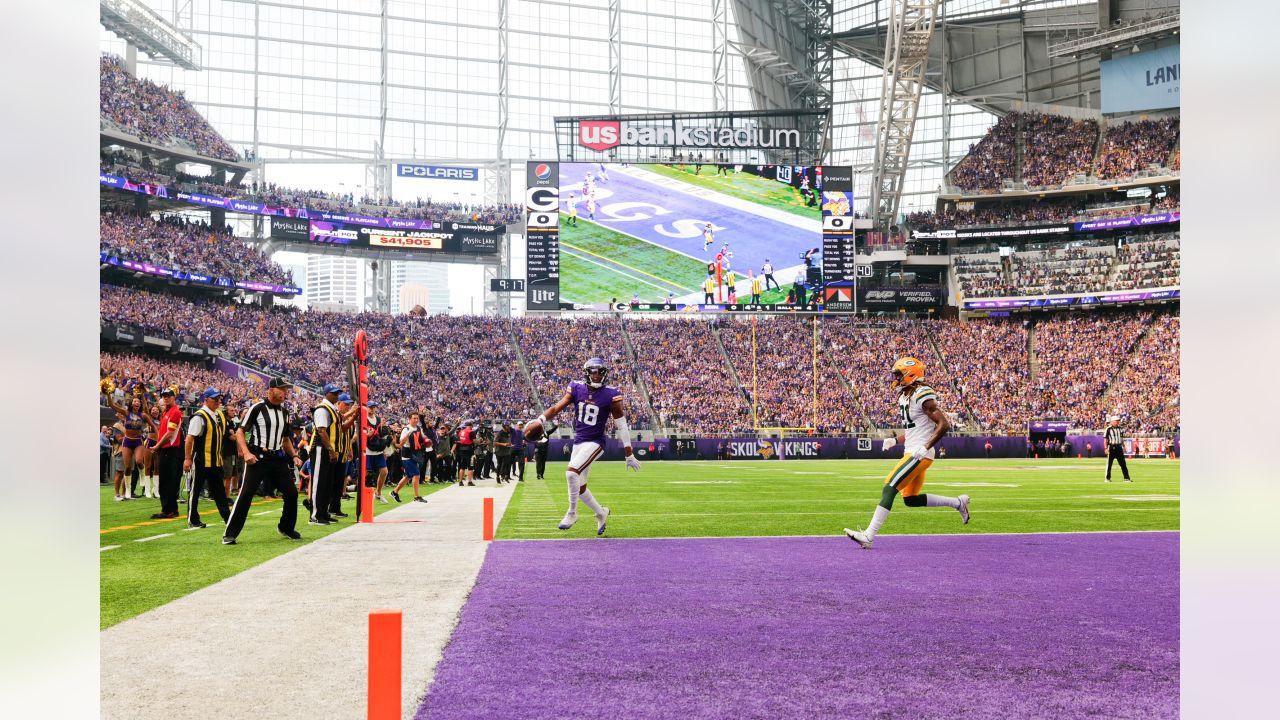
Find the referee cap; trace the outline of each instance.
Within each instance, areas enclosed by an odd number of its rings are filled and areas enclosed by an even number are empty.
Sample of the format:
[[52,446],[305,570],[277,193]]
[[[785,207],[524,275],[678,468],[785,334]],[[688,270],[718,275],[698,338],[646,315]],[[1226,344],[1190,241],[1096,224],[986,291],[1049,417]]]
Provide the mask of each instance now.
[[274,389],[289,389],[293,387],[293,384],[283,377],[276,377],[271,380],[269,384],[269,388]]

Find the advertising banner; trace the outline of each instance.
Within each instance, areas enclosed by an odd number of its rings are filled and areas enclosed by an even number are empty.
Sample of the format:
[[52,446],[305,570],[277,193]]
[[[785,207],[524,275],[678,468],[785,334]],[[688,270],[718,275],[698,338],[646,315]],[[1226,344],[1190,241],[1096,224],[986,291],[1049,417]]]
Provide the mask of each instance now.
[[173,280],[225,288],[237,288],[260,292],[266,292],[284,295],[300,295],[302,290],[296,287],[246,281],[238,281],[228,278],[222,278],[187,272],[141,262],[122,259],[104,252],[100,252],[100,260],[102,264],[115,266],[123,269]]
[[1180,46],[1176,45],[1133,54],[1120,54],[1101,63],[1101,109],[1104,114],[1109,114],[1180,107]]
[[1081,232],[1106,229],[1136,227],[1180,222],[1180,212],[1174,212],[1149,215],[1105,219],[1076,223],[1072,226],[1075,232]]
[[310,224],[308,220],[303,218],[292,218],[270,217],[270,237],[293,241],[309,241],[310,229]]
[[261,384],[265,388],[271,378],[267,375],[222,357],[215,357],[213,363],[214,369],[237,380],[256,382]]
[[312,219],[328,223],[353,224],[378,228],[426,230],[441,229],[441,226],[456,225],[462,229],[449,231],[456,234],[491,235],[505,235],[505,225],[495,225],[437,222],[430,220],[399,218],[382,218],[358,214],[311,211],[305,208],[274,206],[247,200],[231,199],[197,193],[192,193],[162,186],[131,182],[127,178],[101,173],[98,179],[103,186],[209,207],[216,207],[232,212],[264,215],[275,217]]
[[944,289],[936,287],[925,287],[879,288],[859,287],[858,292],[860,308],[873,311],[880,309],[904,309],[915,310],[941,306],[944,298]]
[[854,297],[857,285],[857,252],[853,226],[854,214],[854,201],[852,169],[847,166],[826,166],[824,170],[823,184],[821,188],[821,205],[823,228],[822,270],[825,283],[823,299],[826,310],[834,312],[850,312],[854,310]]
[[531,162],[526,164],[527,270],[526,302],[528,310],[560,310],[559,234],[560,230],[559,162]]
[[997,309],[1005,308],[1012,309],[1069,306],[1083,306],[1105,304],[1122,304],[1132,302],[1170,300],[1180,298],[1180,288],[1161,288],[1141,291],[1035,297],[970,300],[963,301],[964,310]]
[[477,181],[480,175],[479,168],[473,167],[443,166],[415,164],[396,164],[396,177],[431,179]]

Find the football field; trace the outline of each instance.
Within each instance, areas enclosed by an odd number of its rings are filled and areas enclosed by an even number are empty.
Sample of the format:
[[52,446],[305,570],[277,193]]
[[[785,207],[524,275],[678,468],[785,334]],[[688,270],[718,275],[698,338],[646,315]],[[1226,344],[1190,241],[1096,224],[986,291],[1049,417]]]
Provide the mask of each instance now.
[[906,508],[899,500],[871,550],[862,550],[842,535],[843,526],[862,527],[872,514],[889,461],[646,462],[640,474],[627,473],[620,462],[594,465],[588,487],[612,513],[603,539],[587,509],[569,532],[555,529],[566,506],[563,463],[549,465],[544,482],[527,475],[508,508],[417,718],[618,716],[631,718],[816,717],[945,718],[1178,717],[1179,462],[1131,460],[1132,483],[1102,483],[1104,464],[1097,460],[941,460],[930,469],[925,492],[972,496],[972,521],[966,526],[950,508]]
[[[840,535],[844,526],[861,528],[871,516],[893,461],[818,460],[812,461],[645,462],[640,473],[627,472],[621,462],[597,463],[591,470],[589,486],[599,501],[612,509],[608,538]],[[1133,483],[1120,482],[1117,468],[1111,484],[1104,484],[1105,460],[939,460],[928,471],[924,492],[971,496],[972,522],[962,525],[956,512],[948,508],[907,508],[899,498],[881,534],[885,537],[897,534],[1067,532],[1093,531],[1178,530],[1179,462],[1170,460],[1129,460]],[[498,530],[498,539],[533,539],[595,536],[595,523],[587,514],[570,532],[555,529],[567,506],[564,463],[550,463],[543,482],[526,473]]]

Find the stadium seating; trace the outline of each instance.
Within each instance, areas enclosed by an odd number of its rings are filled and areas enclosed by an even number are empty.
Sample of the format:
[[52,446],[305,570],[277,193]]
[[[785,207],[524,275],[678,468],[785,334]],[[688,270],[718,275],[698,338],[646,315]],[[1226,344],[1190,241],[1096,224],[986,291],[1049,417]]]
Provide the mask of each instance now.
[[990,193],[999,191],[1004,180],[1014,176],[1015,166],[1015,140],[1019,114],[1010,113],[998,121],[979,142],[971,146],[967,155],[957,165],[952,172],[952,183],[966,192]]
[[277,207],[294,207],[317,211],[347,214],[352,213],[375,217],[491,224],[516,224],[522,221],[524,208],[517,204],[484,205],[463,203],[435,202],[429,198],[410,201],[383,200],[367,197],[357,198],[351,193],[343,194],[288,188],[274,184],[237,186],[216,182],[212,176],[197,176],[179,172],[168,174],[155,171],[123,153],[104,153],[100,165],[100,172],[121,176],[133,181],[161,185],[218,197],[257,202]]
[[[205,368],[190,362],[161,360],[141,354],[100,352],[100,368],[115,385],[114,397],[121,405],[127,397],[126,390],[141,382],[154,397],[164,387],[178,385],[178,403],[185,406],[194,406],[200,402],[199,395],[205,388],[214,387],[223,392],[223,407],[238,407],[243,403],[263,398],[266,389],[264,383],[235,379],[223,373]],[[303,412],[320,399],[301,387],[285,403],[291,414]]]
[[1086,247],[1057,248],[1038,251],[1020,252],[1003,261],[995,252],[957,255],[953,263],[956,276],[964,296],[970,298],[1023,296],[1116,291],[1178,286],[1180,273],[1180,234],[1174,234],[1132,238],[1119,251],[1109,244]]
[[1096,173],[1100,179],[1109,180],[1129,177],[1151,166],[1164,166],[1169,163],[1171,154],[1177,144],[1180,127],[1179,117],[1175,117],[1124,123],[1108,127],[1103,140],[1103,147],[1099,159]]
[[[1011,112],[1000,119],[952,170],[949,183],[965,193],[982,194],[999,192],[1005,182],[1020,178],[1027,188],[1056,188],[1078,176],[1093,176],[1102,180],[1125,180],[1151,168],[1180,170],[1180,153],[1177,149],[1180,124],[1177,116],[1108,125],[1103,133],[1100,152],[1098,146],[1100,128],[1098,122],[1044,114]],[[1019,143],[1024,150],[1019,164]]]
[[[563,397],[571,381],[584,379],[582,365],[591,357],[601,357],[609,368],[608,383],[620,389],[624,395],[631,425],[638,428],[648,426],[649,412],[637,385],[635,371],[628,357],[624,343],[621,321],[616,317],[566,319],[537,317],[521,319],[514,327],[514,334],[543,404],[548,407]],[[559,417],[561,423],[572,423],[568,414]]]
[[[672,427],[695,433],[733,433],[755,428],[749,411],[753,371],[750,320],[693,321],[676,318],[497,318],[307,312],[209,300],[196,300],[107,285],[100,291],[103,322],[130,325],[169,337],[194,337],[231,355],[310,383],[345,382],[345,362],[355,330],[364,329],[370,338],[373,398],[381,402],[384,417],[403,417],[415,409],[454,422],[469,418],[526,420],[541,411],[519,366],[517,343],[545,405],[553,404],[590,355],[601,355],[612,368],[609,381],[624,391],[633,427]],[[1118,409],[1151,427],[1177,427],[1177,315],[1166,311],[1108,310],[1027,320],[854,322],[844,317],[819,321],[817,405],[819,432],[846,432],[899,427],[887,370],[898,357],[909,355],[922,360],[958,430],[1024,434],[1029,420],[1059,414],[1083,428],[1100,428],[1104,415]],[[809,318],[781,316],[757,318],[756,392],[760,427],[806,427],[814,422],[812,324]],[[218,379],[194,374],[180,385],[219,384]],[[657,418],[650,418],[642,387],[649,392]],[[718,335],[730,360],[727,365],[716,342]],[[637,363],[629,362],[627,342],[635,349]],[[1132,365],[1116,375],[1127,357]],[[224,383],[235,395],[247,392]]]
[[262,252],[248,245],[225,230],[214,229],[205,224],[172,217],[157,221],[146,215],[104,212],[100,216],[100,251],[123,259],[144,262],[168,268],[230,279],[286,285],[295,285],[291,273],[272,261]]
[[1099,130],[1097,122],[1092,120],[1079,120],[1058,116],[1030,113],[1024,119],[1025,154],[1023,158],[1022,179],[1027,187],[1058,187],[1077,174],[1087,174],[1091,169],[1096,148]]
[[128,73],[121,58],[104,54],[100,61],[100,110],[102,119],[147,142],[162,146],[172,146],[181,143],[203,156],[232,161],[240,160],[239,155],[190,103],[182,92],[145,80],[139,79]]

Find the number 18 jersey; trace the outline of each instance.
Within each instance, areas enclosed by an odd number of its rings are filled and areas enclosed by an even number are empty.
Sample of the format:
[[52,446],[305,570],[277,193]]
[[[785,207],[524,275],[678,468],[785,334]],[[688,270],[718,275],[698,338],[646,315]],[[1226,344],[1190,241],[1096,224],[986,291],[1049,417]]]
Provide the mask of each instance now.
[[[909,395],[899,394],[898,404],[905,435],[904,454],[910,455],[917,448],[923,447],[936,431],[937,425],[924,411],[923,404],[931,399],[937,402],[937,396],[934,390],[927,386],[920,386]],[[935,449],[931,448],[928,452],[929,459],[934,457]]]
[[575,443],[584,442],[592,442],[604,444],[606,424],[610,416],[614,399],[622,397],[622,393],[615,387],[606,386],[593,390],[583,382],[575,381],[570,383],[568,390],[572,398],[575,417]]

